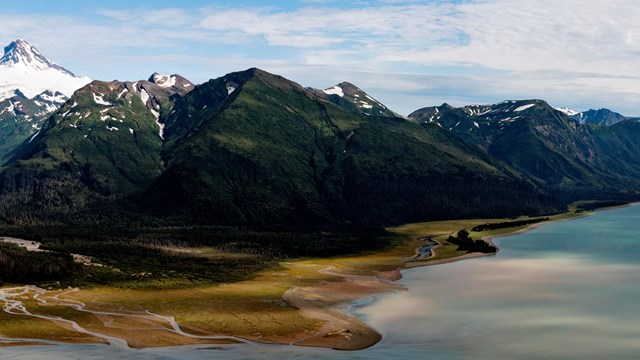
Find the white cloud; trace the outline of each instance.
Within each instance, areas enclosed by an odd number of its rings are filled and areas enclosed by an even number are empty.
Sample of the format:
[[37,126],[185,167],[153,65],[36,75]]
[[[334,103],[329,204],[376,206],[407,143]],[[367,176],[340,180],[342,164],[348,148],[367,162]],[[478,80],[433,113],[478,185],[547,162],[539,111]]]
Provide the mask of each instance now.
[[[123,22],[127,22],[141,24],[163,25],[172,27],[177,26],[185,26],[190,24],[192,20],[189,14],[184,9],[174,8],[168,8],[164,9],[159,9],[147,10],[143,9],[139,11],[114,10],[104,9],[99,11],[99,13],[107,17]],[[144,16],[139,16],[141,12]]]
[[[508,98],[533,97],[548,99],[555,104],[582,107],[609,106],[632,115],[640,113],[632,102],[640,91],[640,64],[637,60],[640,50],[640,6],[630,5],[628,0],[612,0],[605,2],[570,0],[557,1],[545,0],[492,0],[453,2],[442,1],[382,0],[374,2],[353,2],[348,6],[343,2],[311,0],[298,9],[284,10],[274,7],[209,7],[188,10],[177,8],[128,11],[101,10],[102,19],[61,16],[0,14],[0,34],[24,37],[33,42],[46,54],[63,64],[93,58],[106,72],[111,65],[112,77],[122,78],[122,64],[109,65],[110,60],[128,58],[132,61],[167,62],[148,66],[155,69],[180,63],[180,54],[192,68],[181,66],[194,73],[212,72],[209,77],[222,76],[221,70],[240,65],[257,66],[265,65],[305,85],[325,87],[346,79],[373,93],[380,91],[382,101],[405,114],[418,107],[446,101],[456,103],[497,101]],[[162,54],[174,55],[173,61],[163,60]],[[318,76],[312,73],[318,69],[322,71]]]

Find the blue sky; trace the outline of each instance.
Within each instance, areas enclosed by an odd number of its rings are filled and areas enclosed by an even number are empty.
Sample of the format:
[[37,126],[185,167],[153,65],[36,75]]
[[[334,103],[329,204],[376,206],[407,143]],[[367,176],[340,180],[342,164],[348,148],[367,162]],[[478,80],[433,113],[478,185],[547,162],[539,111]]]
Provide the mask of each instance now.
[[636,100],[640,92],[640,43],[640,7],[627,0],[600,2],[573,0],[508,0],[426,1],[404,0],[352,1],[312,0],[286,1],[132,1],[114,0],[108,1],[33,0],[3,4],[0,14],[0,42],[7,43],[19,36],[33,44],[46,56],[78,74],[101,80],[134,80],[146,78],[153,72],[178,73],[197,83],[254,66],[282,75],[305,86],[326,88],[344,80],[354,83],[393,109],[405,115],[421,107],[449,103],[453,105],[493,103],[508,99],[543,98],[555,106],[566,106],[582,110],[604,106],[629,115],[640,115]]

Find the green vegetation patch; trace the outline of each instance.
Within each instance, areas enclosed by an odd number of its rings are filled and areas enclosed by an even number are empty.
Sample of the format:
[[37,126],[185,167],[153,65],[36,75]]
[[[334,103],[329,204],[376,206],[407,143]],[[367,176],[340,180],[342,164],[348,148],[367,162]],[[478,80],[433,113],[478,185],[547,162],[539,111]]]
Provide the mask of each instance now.
[[[79,286],[108,285],[136,288],[167,288],[235,282],[253,278],[261,271],[269,269],[279,269],[279,263],[284,260],[315,256],[332,256],[358,253],[384,247],[387,243],[384,239],[376,239],[374,233],[299,233],[280,231],[260,231],[243,228],[209,227],[143,228],[113,228],[57,226],[42,226],[20,227],[5,226],[0,228],[0,233],[10,236],[42,242],[41,248],[51,252],[29,252],[7,243],[0,248],[0,266],[4,266],[1,278],[6,282],[25,283],[37,283],[61,281],[63,285]],[[73,262],[70,253],[89,257],[93,264],[85,266]],[[11,253],[3,258],[3,251]]]
[[472,228],[472,231],[477,232],[507,228],[529,225],[545,221],[549,221],[549,216],[544,218],[538,218],[526,220],[514,221],[493,223],[489,223],[476,226]]

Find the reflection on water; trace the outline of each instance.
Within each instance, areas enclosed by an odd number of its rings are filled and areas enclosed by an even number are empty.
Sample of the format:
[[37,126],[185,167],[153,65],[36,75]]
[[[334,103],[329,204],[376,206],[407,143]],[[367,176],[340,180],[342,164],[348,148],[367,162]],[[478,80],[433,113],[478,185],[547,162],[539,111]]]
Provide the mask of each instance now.
[[165,349],[127,350],[95,345],[40,347],[0,348],[0,358],[36,359],[230,359],[234,358],[359,359],[420,358],[441,359],[538,359],[557,358],[568,359],[636,358],[640,351],[640,239],[640,205],[601,213],[583,219],[547,225],[528,233],[496,240],[502,251],[497,256],[405,271],[401,283],[410,289],[405,292],[382,295],[356,303],[349,311],[363,318],[384,335],[383,341],[370,349],[357,352],[340,352],[322,349],[270,345],[243,345],[225,346],[225,350],[205,350],[196,346]]

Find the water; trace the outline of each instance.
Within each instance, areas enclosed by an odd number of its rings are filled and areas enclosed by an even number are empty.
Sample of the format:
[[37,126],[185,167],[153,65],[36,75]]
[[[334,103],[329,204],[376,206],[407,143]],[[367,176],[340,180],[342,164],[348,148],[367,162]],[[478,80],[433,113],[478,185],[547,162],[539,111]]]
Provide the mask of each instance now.
[[528,233],[494,240],[501,249],[497,256],[474,259],[455,263],[404,271],[401,283],[410,289],[405,292],[381,295],[359,301],[349,310],[383,333],[384,339],[372,348],[356,352],[340,352],[331,350],[273,345],[248,345],[224,346],[225,350],[207,350],[200,346],[137,350],[115,349],[102,345],[29,346],[13,348],[0,348],[0,359],[242,359],[246,358],[339,359],[391,359],[418,358],[441,359],[614,359],[637,358],[640,353],[640,212],[640,205],[598,213],[582,219],[545,225]]

